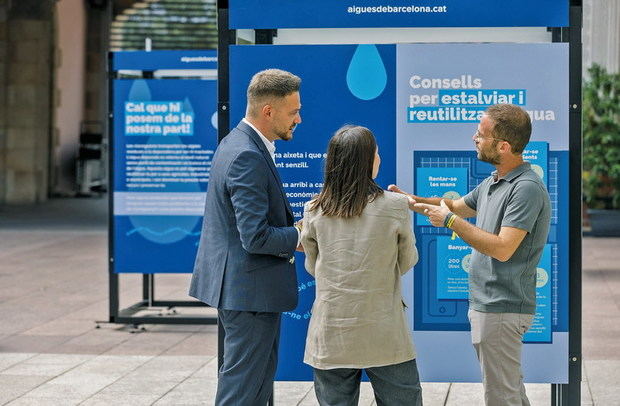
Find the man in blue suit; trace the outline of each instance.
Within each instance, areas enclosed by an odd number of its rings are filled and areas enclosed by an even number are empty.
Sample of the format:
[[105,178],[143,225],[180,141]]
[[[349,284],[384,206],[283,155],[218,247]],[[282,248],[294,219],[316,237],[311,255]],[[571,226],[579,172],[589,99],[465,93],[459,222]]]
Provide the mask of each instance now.
[[275,140],[291,140],[295,126],[301,122],[299,88],[301,79],[291,73],[275,69],[270,69],[254,74],[247,91],[247,104],[246,117],[220,142],[212,162],[201,237],[190,288],[190,295],[217,309],[221,324],[225,332],[223,364],[219,372],[216,405],[265,406],[272,394],[273,380],[276,371],[281,312],[292,310],[297,306],[297,282],[294,264],[294,252],[299,244],[299,230],[294,224],[294,219],[274,162]]

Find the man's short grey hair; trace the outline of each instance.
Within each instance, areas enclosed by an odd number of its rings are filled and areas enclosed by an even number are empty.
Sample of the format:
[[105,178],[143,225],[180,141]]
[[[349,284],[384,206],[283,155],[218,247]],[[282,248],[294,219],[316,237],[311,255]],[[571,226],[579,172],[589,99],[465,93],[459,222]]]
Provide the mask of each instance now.
[[485,114],[494,122],[493,133],[494,137],[508,142],[511,145],[513,154],[521,154],[530,139],[532,129],[531,124],[531,119],[528,113],[521,107],[511,104],[497,104],[491,106],[486,109]]
[[251,80],[247,90],[248,114],[252,116],[256,115],[264,105],[274,101],[274,99],[281,99],[291,94],[299,91],[301,80],[298,76],[286,71],[278,69],[268,69],[259,72],[254,75]]

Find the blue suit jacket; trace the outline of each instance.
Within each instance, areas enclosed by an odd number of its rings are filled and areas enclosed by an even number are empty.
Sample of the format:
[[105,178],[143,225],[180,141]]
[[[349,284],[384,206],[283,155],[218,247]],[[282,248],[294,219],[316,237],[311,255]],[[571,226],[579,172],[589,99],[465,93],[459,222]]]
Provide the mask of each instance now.
[[297,304],[297,285],[296,272],[293,260],[298,238],[297,230],[293,227],[294,218],[274,163],[259,135],[247,124],[241,122],[220,143],[212,161],[202,231],[189,294],[213,307],[229,310],[271,312],[280,312],[294,309]]

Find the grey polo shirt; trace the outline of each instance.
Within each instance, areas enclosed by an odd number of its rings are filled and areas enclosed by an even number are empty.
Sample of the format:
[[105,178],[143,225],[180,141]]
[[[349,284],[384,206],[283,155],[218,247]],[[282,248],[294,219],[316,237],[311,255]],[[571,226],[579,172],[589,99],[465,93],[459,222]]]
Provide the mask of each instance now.
[[470,308],[483,312],[498,312],[534,314],[536,305],[535,297],[536,271],[548,235],[551,210],[549,196],[545,186],[540,178],[531,168],[530,164],[526,162],[510,172],[504,178],[497,178],[496,171],[463,198],[467,206],[477,211],[476,226],[486,231],[498,235],[501,227],[513,227],[527,231],[526,236],[510,259],[504,263],[473,249],[469,278],[469,298]]

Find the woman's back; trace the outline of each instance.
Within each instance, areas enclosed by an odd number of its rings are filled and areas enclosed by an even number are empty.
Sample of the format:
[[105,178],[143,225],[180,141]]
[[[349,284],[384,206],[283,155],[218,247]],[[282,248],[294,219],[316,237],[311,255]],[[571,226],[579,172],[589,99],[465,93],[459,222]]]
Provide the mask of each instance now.
[[400,284],[400,276],[411,268],[417,261],[417,252],[411,228],[411,220],[407,198],[401,195],[387,192],[377,196],[366,205],[361,215],[347,218],[321,215],[321,209],[311,210],[306,207],[302,240],[306,253],[306,269],[316,277],[316,298],[306,346],[306,362],[315,367],[324,368],[361,368],[393,364],[412,359],[415,355],[403,309]]

